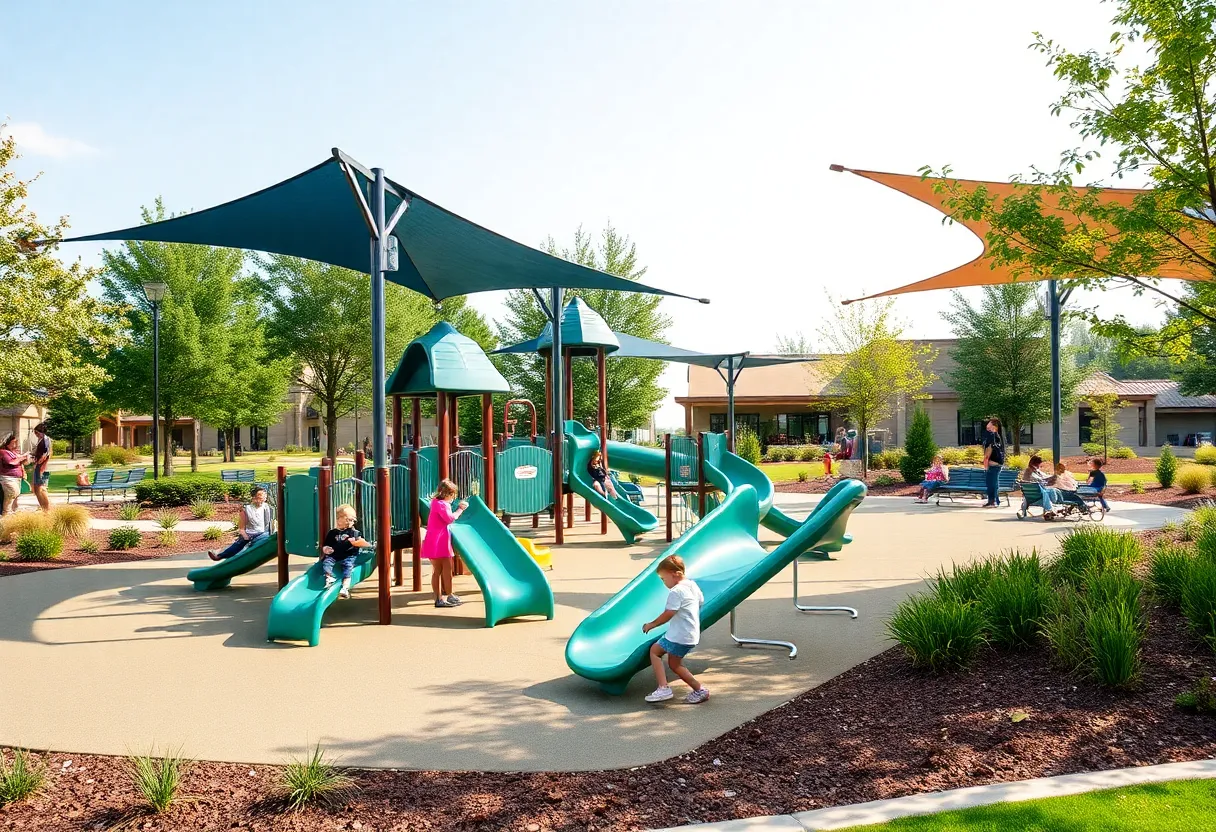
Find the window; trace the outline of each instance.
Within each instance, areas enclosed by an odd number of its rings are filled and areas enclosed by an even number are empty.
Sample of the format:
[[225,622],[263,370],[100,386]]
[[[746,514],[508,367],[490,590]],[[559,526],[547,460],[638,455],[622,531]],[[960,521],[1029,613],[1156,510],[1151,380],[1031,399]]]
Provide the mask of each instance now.
[[308,431],[308,442],[313,452],[320,452],[320,426],[309,426]]
[[268,450],[268,426],[250,426],[250,451],[264,451]]
[[1148,443],[1147,434],[1147,405],[1141,405],[1138,409],[1138,444],[1142,447],[1147,447]]
[[[736,413],[736,428],[739,429],[745,427],[750,428],[754,435],[759,435],[759,414],[748,414]],[[722,433],[726,431],[727,417],[725,413],[710,413],[709,429],[711,433]]]
[[726,425],[726,414],[722,413],[711,413],[709,421],[709,431],[713,433],[724,433]]
[[[987,420],[965,420],[962,411],[958,411],[958,442],[960,446],[979,445],[983,443],[983,438],[986,432]],[[1033,424],[1021,426],[1020,430],[1019,445],[1032,445],[1034,441],[1033,436]],[[1009,427],[1005,425],[1004,438],[1007,445],[1013,446],[1013,436]]]
[[1079,409],[1079,442],[1083,444],[1092,442],[1093,428],[1094,424],[1101,422],[1089,408],[1083,407]]

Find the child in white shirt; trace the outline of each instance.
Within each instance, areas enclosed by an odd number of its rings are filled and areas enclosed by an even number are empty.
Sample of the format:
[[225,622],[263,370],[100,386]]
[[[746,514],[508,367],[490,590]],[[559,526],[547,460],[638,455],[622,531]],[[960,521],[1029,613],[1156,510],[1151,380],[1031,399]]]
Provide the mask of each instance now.
[[673,698],[662,659],[666,653],[671,670],[692,689],[683,701],[690,704],[698,704],[709,699],[709,690],[699,683],[683,664],[683,658],[699,644],[700,628],[700,610],[704,600],[703,594],[695,582],[685,577],[685,563],[679,556],[672,555],[662,559],[657,568],[657,574],[669,590],[664,612],[656,618],[642,626],[643,634],[665,624],[669,625],[666,634],[651,646],[650,657],[658,686],[656,690],[645,697],[647,702],[661,702]]

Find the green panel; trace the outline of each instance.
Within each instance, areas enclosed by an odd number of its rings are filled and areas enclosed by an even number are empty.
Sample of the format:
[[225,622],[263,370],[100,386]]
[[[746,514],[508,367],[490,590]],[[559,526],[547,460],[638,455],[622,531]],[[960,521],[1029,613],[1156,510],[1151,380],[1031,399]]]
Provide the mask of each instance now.
[[330,514],[329,523],[331,528],[335,527],[337,510],[340,505],[347,504],[356,507],[358,515],[356,525],[365,540],[375,543],[377,528],[376,524],[377,510],[376,490],[374,482],[375,469],[368,467],[362,472],[363,479],[350,478],[336,481],[330,485]]
[[389,465],[390,505],[391,529],[394,534],[409,531],[412,527],[412,521],[413,515],[410,490],[410,470],[408,465],[404,464]]
[[671,483],[676,486],[694,486],[699,483],[698,464],[699,455],[696,438],[684,436],[672,436],[671,441],[672,454],[671,473]]
[[418,452],[419,466],[419,492],[418,497],[421,507],[428,505],[438,486],[438,449],[434,446],[422,447]]
[[546,511],[553,503],[552,455],[548,450],[528,444],[512,446],[497,455],[495,471],[496,477],[496,497],[498,510],[509,515],[528,515]]
[[319,524],[318,519],[317,480],[312,476],[301,474],[287,475],[285,486],[287,504],[286,515],[285,545],[290,554],[308,557],[318,557]]
[[484,460],[479,450],[461,450],[449,455],[449,477],[457,486],[459,499],[466,499],[470,496],[479,496],[482,492],[482,485],[484,478]]

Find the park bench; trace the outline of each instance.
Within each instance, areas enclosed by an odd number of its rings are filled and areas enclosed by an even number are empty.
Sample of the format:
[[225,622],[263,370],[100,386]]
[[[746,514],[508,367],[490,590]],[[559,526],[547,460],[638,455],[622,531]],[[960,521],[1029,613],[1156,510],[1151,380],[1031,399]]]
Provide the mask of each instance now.
[[274,504],[277,489],[272,488],[272,483],[257,481],[254,469],[228,469],[220,471],[221,479],[224,483],[247,483],[266,489],[268,501]]
[[[936,504],[939,505],[943,496],[953,501],[954,495],[970,495],[987,497],[986,472],[980,468],[951,467],[949,471],[949,481],[941,484],[933,492],[936,499]],[[998,487],[998,497],[1005,495],[1006,504],[1010,504],[1008,494],[1018,490],[1018,472],[1012,469],[1002,468],[999,474]]]
[[[1106,513],[1099,503],[1097,490],[1087,488],[1082,488],[1075,492],[1062,492],[1063,500],[1053,504],[1055,516],[1060,518],[1085,519],[1100,523]],[[1043,515],[1042,489],[1039,483],[1035,482],[1020,482],[1023,499],[1021,507],[1017,514],[1020,519]],[[1040,509],[1039,515],[1032,515],[1029,509],[1036,507]]]
[[117,472],[113,469],[99,469],[93,476],[89,486],[75,485],[69,486],[67,498],[69,503],[73,493],[79,496],[87,492],[92,502],[98,492],[104,495],[111,492],[121,491],[125,500],[128,491],[145,479],[148,468],[138,468],[123,472]]

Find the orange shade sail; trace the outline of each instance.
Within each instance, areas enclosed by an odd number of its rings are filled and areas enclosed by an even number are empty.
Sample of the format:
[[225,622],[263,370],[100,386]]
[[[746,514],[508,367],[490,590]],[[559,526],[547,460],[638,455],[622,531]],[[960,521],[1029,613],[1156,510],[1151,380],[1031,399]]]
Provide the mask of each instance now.
[[[1026,273],[1018,274],[985,258],[988,251],[987,235],[992,229],[987,221],[952,217],[953,221],[973,232],[984,245],[984,250],[968,263],[925,279],[869,296],[843,301],[848,304],[856,301],[923,291],[1009,283],[1021,280],[1046,280],[1049,276]],[[847,168],[840,165],[832,165],[831,170],[851,173],[905,194],[951,217],[951,212],[946,204],[952,195],[948,189],[938,194],[934,187],[944,179]],[[1166,259],[1150,274],[1137,277],[1160,277],[1199,281],[1213,280],[1213,273],[1188,260],[1170,260]],[[983,186],[998,202],[1018,192],[1025,192],[1026,184],[957,179],[947,181],[968,191]],[[1150,192],[1144,189],[1106,188],[1098,192],[1101,201],[1131,208],[1135,197]],[[1059,208],[1059,194],[1046,190],[1043,194],[1043,210],[1075,222],[1075,216],[1068,210]],[[1202,236],[1197,229],[1186,242],[1198,244]],[[1073,188],[1077,193],[1090,192],[1091,188]],[[1196,219],[1196,224],[1209,225],[1204,221]]]

